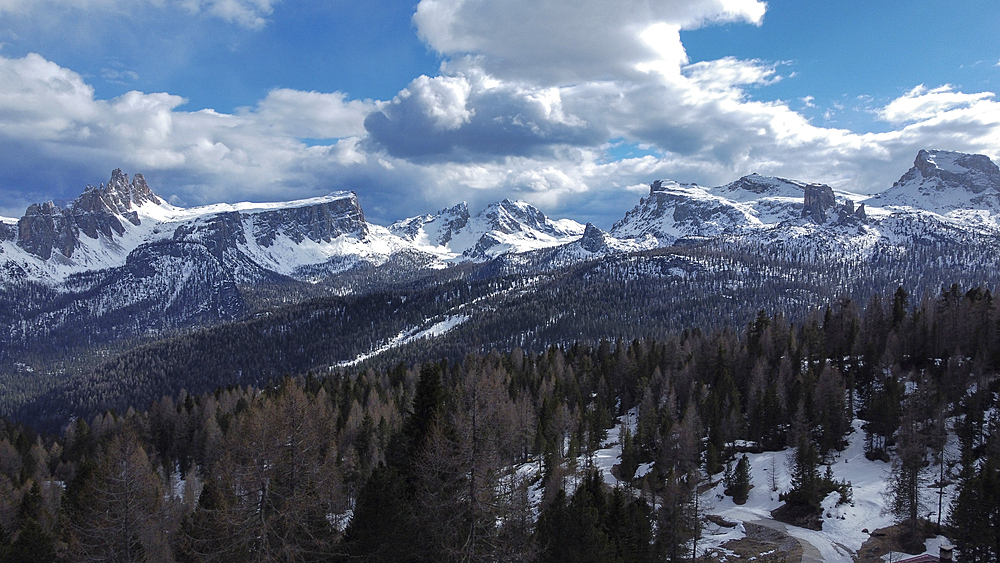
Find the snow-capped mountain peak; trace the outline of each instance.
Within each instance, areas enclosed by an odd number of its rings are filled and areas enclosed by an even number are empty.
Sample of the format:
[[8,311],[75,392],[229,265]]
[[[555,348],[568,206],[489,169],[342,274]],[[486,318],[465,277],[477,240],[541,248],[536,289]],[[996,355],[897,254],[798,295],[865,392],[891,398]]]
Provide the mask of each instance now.
[[703,237],[716,236],[739,225],[760,224],[751,206],[714,193],[695,184],[683,184],[669,180],[658,180],[651,183],[649,196],[640,200],[639,204],[612,226],[611,234],[618,238],[638,238],[650,235],[661,241],[661,245],[668,245],[683,237]]
[[108,183],[97,187],[88,186],[82,195],[73,202],[72,207],[95,212],[99,207],[103,207],[115,213],[120,214],[126,213],[136,207],[149,203],[160,205],[162,202],[149,187],[142,174],[136,174],[130,183],[127,175],[120,169],[114,169]]
[[[0,219],[0,282],[28,295],[64,295],[61,323],[143,310],[155,326],[177,326],[205,319],[238,317],[245,310],[240,288],[297,281],[340,283],[333,276],[350,270],[379,269],[390,278],[422,275],[421,270],[439,269],[458,262],[485,262],[503,256],[502,263],[530,271],[673,245],[709,241],[800,256],[838,255],[863,259],[882,254],[904,255],[914,246],[938,245],[950,248],[994,248],[1000,238],[1000,170],[987,157],[943,151],[920,151],[912,169],[887,191],[868,199],[824,185],[752,174],[713,189],[666,180],[655,180],[646,196],[607,232],[566,219],[555,221],[528,203],[507,199],[489,205],[475,216],[464,203],[382,227],[367,222],[355,192],[342,192],[289,202],[217,204],[187,209],[171,206],[155,195],[140,173],[132,179],[117,169],[106,184],[90,186],[73,202],[35,204],[17,221]],[[336,290],[353,291],[350,280]],[[533,252],[528,260],[513,256]]]
[[750,201],[768,197],[781,197],[801,199],[804,191],[804,183],[783,178],[763,176],[756,173],[752,173],[726,185],[711,189],[715,193],[736,201]]
[[951,151],[935,150],[920,150],[915,160],[914,166],[923,178],[939,178],[944,182],[963,187],[970,192],[978,194],[987,190],[1000,191],[1000,168],[984,155],[959,153]]
[[491,204],[474,216],[470,216],[467,204],[463,202],[434,214],[418,216],[393,223],[388,230],[394,234],[416,244],[418,248],[446,259],[486,259],[510,252],[521,252],[565,244],[578,238],[583,234],[584,226],[572,220],[552,220],[534,206],[522,201],[506,199]]
[[459,251],[467,258],[480,259],[493,257],[510,252],[517,253],[566,244],[580,237],[584,231],[584,226],[572,220],[551,220],[535,207],[522,201],[504,199],[503,201],[491,204],[470,220],[466,228],[454,237],[451,247],[453,251]]
[[124,266],[134,251],[146,245],[200,244],[237,280],[256,278],[265,270],[288,276],[303,266],[314,266],[344,255],[383,256],[402,244],[382,239],[395,238],[381,230],[371,241],[371,233],[355,193],[341,192],[292,202],[217,204],[187,209],[171,206],[156,195],[140,173],[131,179],[120,170],[115,170],[107,184],[88,186],[78,198],[63,206],[50,202],[30,205],[15,227],[4,222],[0,230],[0,253],[5,254],[8,267],[57,284],[71,274]]
[[973,209],[984,210],[1000,214],[1000,168],[985,155],[971,154],[940,150],[920,150],[915,158],[914,165],[888,190],[871,198],[868,204],[883,206],[910,207],[946,215],[952,212]]
[[467,203],[463,201],[455,206],[443,209],[435,214],[428,214],[402,220],[394,223],[388,227],[390,232],[406,240],[414,242],[421,246],[439,247],[447,245],[453,236],[468,223],[470,216]]
[[569,226],[568,233],[564,226],[552,222],[538,209],[522,201],[505,199],[499,202],[488,205],[478,216],[494,231],[507,234],[511,234],[519,232],[538,231],[554,236],[563,236],[569,234],[581,234],[575,226]]
[[[152,191],[141,174],[137,174],[131,181],[120,169],[115,169],[106,185],[88,186],[82,194],[63,208],[51,201],[30,206],[18,223],[17,245],[25,251],[44,260],[49,260],[55,251],[67,260],[72,259],[75,252],[91,245],[87,239],[111,246],[117,245],[117,239],[123,236],[129,228],[127,224],[137,227],[142,224],[138,209],[165,205]],[[87,257],[82,262],[91,264],[93,257]]]

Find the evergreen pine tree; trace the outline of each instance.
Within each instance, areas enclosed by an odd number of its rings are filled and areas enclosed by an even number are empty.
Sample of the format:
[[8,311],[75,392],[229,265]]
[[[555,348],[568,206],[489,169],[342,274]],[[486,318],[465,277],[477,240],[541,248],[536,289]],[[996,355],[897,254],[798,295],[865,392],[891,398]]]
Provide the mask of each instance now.
[[812,509],[818,510],[820,503],[820,477],[818,469],[819,456],[815,446],[810,439],[801,439],[797,447],[790,472],[791,482],[791,488],[783,497],[788,503],[806,506]]
[[752,487],[749,461],[746,455],[740,456],[740,458],[734,470],[730,473],[726,482],[726,486],[725,493],[733,498],[735,504],[740,505],[745,504],[748,498],[749,492]]
[[989,457],[978,470],[969,470],[959,485],[959,493],[953,501],[948,521],[962,561],[970,561],[976,563],[986,563],[1000,560],[1000,467]]

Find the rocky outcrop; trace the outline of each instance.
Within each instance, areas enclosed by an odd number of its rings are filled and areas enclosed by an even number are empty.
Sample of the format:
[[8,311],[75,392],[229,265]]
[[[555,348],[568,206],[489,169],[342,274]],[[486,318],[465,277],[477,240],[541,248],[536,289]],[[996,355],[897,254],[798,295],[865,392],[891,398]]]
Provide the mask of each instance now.
[[344,234],[357,234],[360,239],[367,235],[368,227],[356,195],[352,192],[350,196],[325,201],[310,205],[255,212],[251,213],[253,224],[253,235],[258,244],[265,247],[270,246],[278,234],[284,234],[297,244],[307,239],[317,242],[328,242]]
[[836,203],[833,191],[830,186],[823,184],[809,184],[805,186],[804,197],[803,217],[811,218],[818,223],[825,223],[829,217],[828,213],[831,208],[835,207]]
[[7,222],[0,221],[0,242],[8,240],[16,240],[18,231],[16,225],[5,223]]
[[438,242],[440,244],[445,244],[449,242],[454,235],[468,224],[470,217],[470,213],[466,202],[462,202],[450,208],[442,211],[440,214],[443,218],[444,224]]
[[608,247],[606,233],[592,224],[588,222],[585,227],[584,233],[580,240],[581,247],[585,250],[592,253],[597,253],[606,250]]
[[227,250],[247,244],[241,215],[235,211],[220,213],[195,221],[182,224],[175,229],[173,236],[173,242],[196,242],[204,245],[213,256],[220,261],[224,261]]
[[73,244],[69,242],[74,236],[73,230],[62,217],[62,210],[50,201],[42,204],[33,204],[29,206],[24,215],[18,222],[18,239],[17,244],[27,251],[46,260],[50,258],[54,247],[59,249],[64,254],[68,256],[72,253]]
[[450,208],[443,209],[435,214],[421,215],[393,223],[389,228],[392,233],[407,240],[415,241],[423,231],[428,235],[429,242],[435,245],[445,245],[451,241],[455,234],[468,225],[471,216],[466,202],[462,202]]
[[556,231],[543,213],[535,207],[521,202],[505,199],[499,203],[488,206],[480,215],[484,218],[492,229],[501,233],[510,234],[523,231],[526,227],[541,232],[552,235],[563,234]]
[[937,150],[920,150],[912,166],[891,188],[870,198],[869,204],[879,206],[910,207],[942,214],[971,209],[988,211],[992,214],[1000,214],[1000,168],[984,155]]
[[133,208],[148,202],[159,204],[160,200],[151,191],[140,173],[130,182],[121,169],[115,169],[107,185],[88,186],[82,194],[64,209],[51,202],[30,205],[18,223],[17,244],[27,251],[45,260],[51,258],[53,249],[69,259],[78,245],[81,233],[92,239],[97,239],[101,236],[111,238],[115,235],[121,236],[125,231],[121,218],[137,226],[141,221]]
[[472,257],[486,257],[489,250],[494,247],[501,244],[501,242],[496,236],[491,233],[486,233],[480,237],[474,247],[465,251],[464,255]]
[[904,185],[920,178],[927,179],[936,178],[953,187],[965,189],[975,194],[980,194],[987,191],[1000,192],[1000,169],[989,157],[979,154],[969,154],[939,150],[920,150],[915,159],[913,167],[894,183],[893,187]]
[[837,208],[838,224],[847,225],[853,225],[867,222],[867,215],[865,211],[865,204],[861,203],[856,209],[855,202],[851,199],[846,199],[844,203]]
[[674,244],[677,240],[686,237],[706,237],[717,236],[728,230],[746,225],[751,221],[745,207],[722,196],[715,195],[695,184],[682,184],[677,182],[657,180],[651,184],[649,196],[641,199],[638,205],[612,226],[610,234],[619,239],[636,239],[650,234],[664,245]]
[[102,184],[98,187],[88,186],[82,195],[73,202],[72,207],[80,213],[97,213],[105,210],[120,215],[128,214],[135,207],[147,203],[160,204],[161,200],[154,194],[147,184],[142,174],[136,174],[130,183],[128,177],[121,169],[117,169],[112,172],[111,177],[107,185]]
[[727,197],[735,197],[743,199],[737,195],[741,193],[757,199],[764,197],[801,197],[803,183],[782,178],[763,176],[756,173],[752,173],[726,185],[715,189],[717,191],[727,195]]

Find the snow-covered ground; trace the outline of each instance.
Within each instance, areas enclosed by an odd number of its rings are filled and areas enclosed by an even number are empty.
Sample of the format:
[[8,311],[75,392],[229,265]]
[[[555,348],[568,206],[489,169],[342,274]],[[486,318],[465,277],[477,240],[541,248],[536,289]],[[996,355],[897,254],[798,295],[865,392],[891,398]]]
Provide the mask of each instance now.
[[[735,504],[731,497],[723,495],[724,485],[719,474],[720,483],[701,494],[701,504],[706,515],[716,515],[739,525],[729,528],[705,522],[702,537],[699,541],[699,553],[715,553],[719,561],[726,559],[725,550],[720,548],[725,542],[745,537],[743,522],[753,522],[783,530],[803,545],[804,561],[851,562],[872,531],[893,525],[892,516],[885,512],[884,490],[890,467],[889,463],[868,460],[864,454],[864,433],[861,429],[862,420],[855,420],[848,447],[833,459],[831,467],[835,480],[848,480],[852,485],[853,503],[837,506],[838,493],[831,493],[823,502],[823,524],[821,532],[785,524],[771,520],[770,512],[782,504],[778,499],[779,493],[789,490],[790,483],[790,460],[794,455],[794,449],[747,455],[751,465],[752,484],[747,503],[741,506]],[[620,462],[622,417],[609,432],[604,448],[596,451],[594,465],[603,472],[605,482],[612,487],[619,484],[610,469]],[[926,541],[927,554],[937,555],[940,545],[951,543],[941,536]],[[945,513],[955,490],[951,487],[945,490]],[[635,431],[636,416],[633,410],[628,415],[631,430]],[[642,464],[637,472],[638,477],[649,471],[651,464]],[[772,490],[772,472],[777,487],[777,491]],[[587,458],[579,458],[578,465],[583,467]],[[895,553],[892,560],[899,560],[903,554]],[[820,467],[821,474],[827,470],[825,465]]]

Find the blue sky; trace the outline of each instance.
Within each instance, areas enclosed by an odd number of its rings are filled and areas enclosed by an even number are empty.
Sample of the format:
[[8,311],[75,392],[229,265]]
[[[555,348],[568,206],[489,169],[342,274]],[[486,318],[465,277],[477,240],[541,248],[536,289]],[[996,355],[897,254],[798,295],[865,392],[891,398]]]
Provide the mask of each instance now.
[[946,3],[926,1],[658,0],[425,0],[352,2],[335,0],[0,0],[0,215],[17,218],[31,202],[75,197],[87,185],[106,181],[113,168],[143,173],[155,191],[179,205],[296,199],[342,189],[355,190],[369,219],[382,223],[468,201],[474,210],[505,196],[529,201],[549,214],[611,227],[658,177],[717,186],[754,171],[870,193],[885,189],[909,167],[919,148],[940,148],[1000,156],[1000,2],[981,0]]

